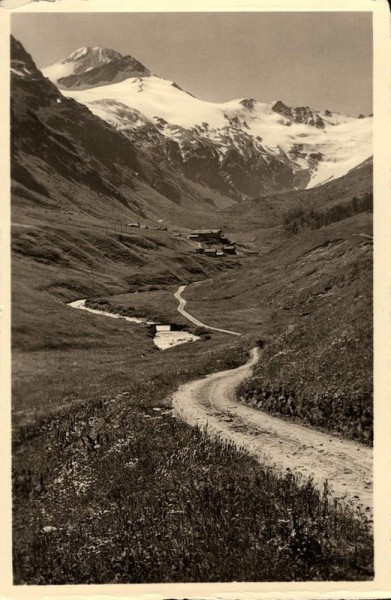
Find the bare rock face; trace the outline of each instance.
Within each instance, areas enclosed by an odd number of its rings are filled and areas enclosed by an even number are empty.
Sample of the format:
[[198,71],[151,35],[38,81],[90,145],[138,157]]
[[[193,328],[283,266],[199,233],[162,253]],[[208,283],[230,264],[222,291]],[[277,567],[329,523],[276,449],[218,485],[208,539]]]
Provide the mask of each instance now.
[[56,86],[38,70],[31,57],[17,40],[11,37],[11,175],[14,183],[26,189],[26,193],[33,191],[51,201],[52,196],[48,184],[50,177],[44,173],[59,177],[76,185],[84,186],[98,194],[106,197],[110,201],[128,205],[128,195],[119,190],[122,184],[132,190],[135,181],[146,178],[143,172],[143,167],[131,142],[104,121],[96,117],[83,105],[63,96]]
[[31,57],[24,49],[21,43],[12,36],[11,37],[11,76],[16,76],[19,78],[32,80],[33,79],[42,79],[42,74],[36,67]]
[[246,98],[241,101],[241,104],[247,109],[251,111],[254,107],[256,103],[256,100],[252,98],[248,99]]
[[[277,101],[272,108],[273,111],[291,119],[293,122],[298,123],[307,124],[317,128],[325,128],[325,122],[316,111],[307,106],[299,107],[294,107],[292,108],[287,106],[281,101]],[[328,112],[331,117],[330,111],[325,111]]]
[[291,117],[292,116],[291,109],[281,101],[279,100],[272,106],[272,110],[282,115],[287,117]]
[[[370,119],[355,119],[326,110],[322,112],[308,106],[290,107],[279,100],[274,103],[262,103],[252,98],[244,98],[222,103],[212,103],[196,98],[173,82],[154,75],[138,60],[110,49],[83,47],[59,62],[44,69],[43,73],[67,96],[76,100],[130,141],[140,157],[149,162],[154,162],[180,176],[237,199],[304,188],[346,173],[345,164],[353,167],[371,156]],[[332,133],[342,126],[346,129],[346,149],[358,140],[360,144],[356,163],[352,164],[351,155],[341,155],[341,137]],[[352,120],[358,122],[364,133],[354,125],[349,129]]]
[[85,89],[107,84],[120,82],[131,77],[149,77],[150,71],[143,66],[138,60],[130,56],[125,57],[115,52],[115,55],[108,60],[99,63],[94,66],[95,60],[91,61],[93,65],[83,70],[79,64],[75,73],[58,79],[57,84],[60,89]]

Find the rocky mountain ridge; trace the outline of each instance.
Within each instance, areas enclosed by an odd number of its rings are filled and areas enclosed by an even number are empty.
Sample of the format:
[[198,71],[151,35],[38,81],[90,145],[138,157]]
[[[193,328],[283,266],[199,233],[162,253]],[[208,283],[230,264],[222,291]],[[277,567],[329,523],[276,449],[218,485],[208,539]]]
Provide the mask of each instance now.
[[[11,38],[11,167],[13,206],[40,207],[52,211],[74,211],[96,217],[105,218],[124,217],[161,219],[169,216],[178,221],[190,211],[194,218],[197,212],[210,207],[213,194],[209,188],[196,187],[180,174],[175,174],[154,160],[146,160],[127,137],[91,112],[87,107],[70,98],[64,97],[57,87],[38,70],[31,57],[17,40]],[[221,196],[215,201],[225,201]]]
[[130,56],[124,56],[120,53],[114,50],[95,47],[84,47],[79,49],[61,61],[44,70],[45,75],[50,79],[61,89],[86,89],[106,83],[110,84],[118,82],[131,77],[146,77],[150,75],[150,71],[136,59]]
[[[62,61],[43,70],[44,74],[55,82],[65,95],[85,104],[92,112],[128,137],[140,152],[192,180],[239,199],[290,190],[311,187],[341,176],[371,156],[372,123],[369,117],[357,119],[326,110],[315,110],[307,106],[290,107],[282,102],[263,103],[251,98],[244,98],[222,103],[207,102],[194,97],[173,82],[154,75],[135,58],[104,49],[81,49]],[[95,59],[102,55],[102,61],[91,68],[92,59],[86,60],[89,54]]]

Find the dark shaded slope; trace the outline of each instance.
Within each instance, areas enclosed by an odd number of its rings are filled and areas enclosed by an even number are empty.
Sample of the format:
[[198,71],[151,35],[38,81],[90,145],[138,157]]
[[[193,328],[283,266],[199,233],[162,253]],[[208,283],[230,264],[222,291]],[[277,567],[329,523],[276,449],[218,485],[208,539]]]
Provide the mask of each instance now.
[[160,165],[158,161],[142,159],[130,140],[90,112],[85,106],[63,96],[56,86],[46,79],[36,67],[31,57],[17,40],[11,37],[11,113],[13,208],[34,209],[41,208],[53,210],[72,211],[101,218],[129,218],[140,217],[148,218],[189,219],[188,208],[195,212],[210,211],[210,201],[205,199],[212,195],[208,189],[197,187]]
[[275,246],[280,237],[287,233],[291,234],[339,221],[359,213],[372,211],[373,167],[372,157],[343,176],[318,187],[305,190],[298,190],[287,193],[264,195],[231,207],[224,211],[224,221],[232,236],[245,243],[250,249],[264,252]]
[[106,84],[111,83],[116,83],[131,77],[146,77],[150,75],[150,71],[136,59],[130,56],[124,56],[105,64],[96,67],[84,73],[78,73],[65,77],[60,78],[57,82],[60,89],[84,89]]
[[126,206],[132,206],[132,199],[118,190],[118,184],[125,183],[129,190],[134,189],[134,180],[137,173],[142,176],[142,168],[129,141],[93,115],[87,109],[71,99],[64,98],[55,86],[38,71],[30,56],[26,53],[21,44],[12,37],[11,44],[12,71],[11,94],[12,161],[12,178],[19,184],[50,197],[49,185],[45,185],[45,177],[53,172],[71,181],[87,186],[92,190]]

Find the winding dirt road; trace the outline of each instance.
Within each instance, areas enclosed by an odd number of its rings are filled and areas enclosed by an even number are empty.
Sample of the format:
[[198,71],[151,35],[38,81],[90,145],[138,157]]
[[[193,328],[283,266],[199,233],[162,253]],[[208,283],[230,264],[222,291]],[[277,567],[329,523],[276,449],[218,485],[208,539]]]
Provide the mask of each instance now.
[[[368,517],[372,517],[372,448],[346,440],[272,416],[248,405],[238,402],[236,398],[236,390],[239,384],[251,374],[253,367],[260,358],[260,349],[253,348],[248,362],[236,369],[215,373],[183,385],[174,394],[172,400],[175,413],[191,425],[207,428],[208,434],[231,441],[238,447],[248,452],[261,462],[274,466],[281,471],[290,471],[312,479],[319,489],[323,488],[325,480],[331,485],[333,497],[352,502],[366,511]],[[186,302],[181,295],[186,286],[181,286],[174,295],[179,302],[178,311],[195,325],[233,335],[241,335],[240,333],[208,326],[191,315],[184,309]],[[112,318],[119,316],[85,307],[85,300],[78,300],[69,305],[75,308],[80,308]],[[127,320],[140,323],[146,319],[127,318]]]
[[290,471],[301,475],[306,478],[312,477],[315,485],[322,490],[326,478],[331,486],[333,497],[352,502],[366,511],[367,516],[372,518],[372,448],[346,440],[275,417],[237,401],[235,391],[240,382],[250,375],[253,367],[260,357],[260,350],[256,348],[251,351],[250,360],[239,368],[212,374],[204,378],[182,385],[173,396],[173,407],[176,414],[188,423],[202,428],[207,427],[208,434],[231,441],[238,447],[246,450],[260,461],[274,466],[281,471]]
[[184,307],[185,307],[187,302],[182,296],[182,294],[186,287],[185,285],[181,285],[178,289],[174,296],[179,302],[179,306],[177,308],[178,312],[184,316],[187,319],[194,324],[203,328],[220,332],[232,335],[239,336],[242,334],[240,333],[215,327],[209,326],[203,323],[186,311]]

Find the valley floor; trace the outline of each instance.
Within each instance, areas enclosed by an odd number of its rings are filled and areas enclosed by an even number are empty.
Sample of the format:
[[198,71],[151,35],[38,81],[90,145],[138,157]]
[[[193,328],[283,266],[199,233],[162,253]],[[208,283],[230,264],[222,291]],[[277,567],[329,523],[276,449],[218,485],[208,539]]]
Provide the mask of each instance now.
[[[189,424],[207,431],[209,435],[226,440],[240,449],[244,449],[262,463],[271,465],[281,472],[287,471],[311,480],[320,492],[329,481],[331,497],[356,505],[364,511],[368,518],[373,518],[372,449],[365,446],[275,417],[248,405],[238,403],[237,390],[241,382],[250,377],[254,366],[262,360],[262,352],[256,347],[251,350],[251,359],[243,365],[233,370],[221,371],[183,385],[174,393],[172,401],[175,412]],[[238,333],[204,324],[185,310],[186,302],[182,296],[185,286],[180,286],[173,296],[179,303],[177,311],[192,323],[198,326],[230,335],[241,335]],[[122,317],[109,312],[95,311],[98,316]],[[135,318],[122,316],[125,320]],[[79,302],[73,304],[80,309]]]
[[[223,262],[197,256],[186,240],[167,232],[118,233],[84,217],[76,223],[50,213],[40,220],[27,213],[15,216],[13,234],[13,433],[14,577],[18,584],[107,583],[198,581],[367,580],[373,578],[373,545],[370,509],[370,418],[362,414],[370,409],[370,343],[364,348],[355,341],[361,335],[350,307],[354,307],[365,328],[369,309],[365,292],[370,284],[371,238],[371,228],[369,215],[361,214],[323,228],[284,239],[281,228],[265,231],[264,242],[272,247],[260,255],[240,254]],[[153,343],[153,332],[147,326],[76,310],[67,303],[87,297],[89,307],[174,325],[202,339],[160,352]],[[321,433],[281,420],[285,390],[276,376],[289,375],[289,394],[308,399],[315,385],[319,394],[316,407],[306,401]],[[248,404],[258,407],[262,393],[273,406],[264,408],[275,417],[235,401],[231,393],[238,373],[246,377],[239,390]],[[246,364],[250,348],[263,346],[261,359],[255,367],[252,379]],[[299,462],[315,452],[322,475],[317,479],[313,462]],[[305,406],[291,418],[309,424]],[[362,412],[351,412],[357,393],[362,395]],[[321,487],[325,477],[332,478],[338,500],[328,486]],[[174,417],[172,399],[175,406],[193,426]],[[324,406],[335,410],[325,428]],[[242,444],[253,448],[256,459],[237,447]],[[295,370],[273,368],[283,360]],[[346,431],[338,431],[336,424],[350,424]],[[341,466],[342,455],[354,465]],[[296,356],[288,358],[284,351],[292,348]],[[275,459],[264,457],[265,445]],[[344,439],[330,437],[329,432],[339,433]],[[332,472],[330,465],[335,460],[339,468]],[[213,427],[219,438],[207,434]],[[321,331],[320,341],[311,335]],[[357,494],[364,510],[357,507]]]
[[[203,123],[205,146],[199,128],[196,135],[201,161],[192,162],[193,140],[185,160],[171,139],[161,147],[142,143],[142,151],[120,130],[101,120],[86,107],[65,96],[40,73],[21,44],[12,37],[11,115],[12,271],[12,405],[13,569],[15,585],[244,581],[367,581],[374,577],[373,536],[370,505],[371,444],[373,440],[372,347],[372,163],[368,159],[341,178],[312,189],[298,189],[289,172],[296,173],[301,149],[293,158],[279,151],[270,162],[262,146],[258,167],[251,150],[247,168],[234,148],[220,161]],[[197,341],[159,350],[154,341],[156,326],[144,321],[168,325]],[[194,98],[161,80],[171,94],[193,104]],[[365,156],[342,145],[340,150],[355,163]],[[357,128],[370,136],[370,120],[357,119]],[[250,349],[262,349],[262,359],[256,361],[257,350],[248,364]],[[280,115],[268,109],[270,119],[280,127]],[[253,109],[241,102],[234,106],[246,114]],[[91,312],[74,308],[82,298]],[[280,128],[289,138],[296,125]],[[242,404],[232,395],[238,383]],[[237,130],[237,117],[229,123],[230,131]],[[324,131],[314,128],[316,138],[324,138]],[[228,242],[227,255],[216,250]],[[318,154],[310,159],[326,165]],[[189,422],[178,419],[175,407]],[[130,318],[108,318],[108,313]]]

